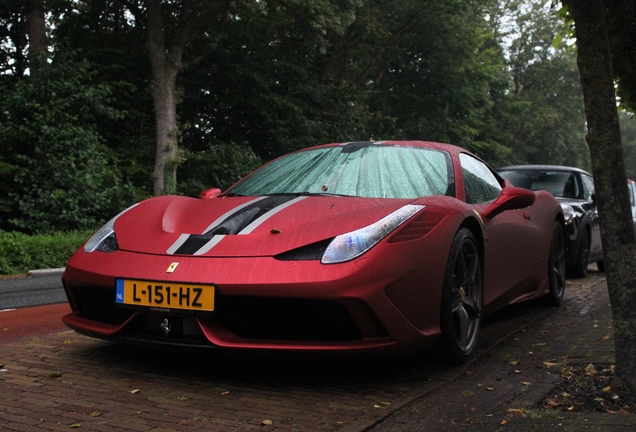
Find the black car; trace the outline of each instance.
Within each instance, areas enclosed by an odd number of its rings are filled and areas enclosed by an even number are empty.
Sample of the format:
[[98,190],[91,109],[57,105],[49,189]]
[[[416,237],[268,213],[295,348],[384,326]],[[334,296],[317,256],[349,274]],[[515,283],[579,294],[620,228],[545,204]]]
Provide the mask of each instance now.
[[546,165],[520,165],[502,167],[497,172],[515,186],[533,190],[545,190],[551,193],[560,202],[566,221],[566,259],[568,276],[578,278],[586,276],[589,263],[596,262],[599,270],[604,272],[603,254],[600,235],[598,212],[594,192],[594,185],[592,175],[581,169],[573,167]]

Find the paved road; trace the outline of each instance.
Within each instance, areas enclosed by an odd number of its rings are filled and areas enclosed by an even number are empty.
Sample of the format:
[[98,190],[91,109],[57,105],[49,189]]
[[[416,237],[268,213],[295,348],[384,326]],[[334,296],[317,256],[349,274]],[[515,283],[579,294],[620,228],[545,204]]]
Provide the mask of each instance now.
[[66,304],[44,306],[0,312],[0,331],[9,333],[17,326],[20,313],[29,326],[41,322],[49,325],[0,341],[0,429],[19,431],[79,429],[101,431],[221,431],[326,430],[346,432],[386,432],[420,430],[471,431],[580,431],[586,429],[619,432],[636,430],[635,416],[601,413],[552,411],[541,408],[541,402],[560,379],[560,372],[566,364],[602,364],[614,362],[611,313],[603,274],[592,272],[586,279],[569,281],[564,304],[559,308],[546,307],[536,302],[513,305],[485,320],[479,346],[471,362],[463,367],[449,367],[431,362],[425,354],[392,358],[358,357],[320,358],[303,356],[267,358],[229,357],[216,353],[197,355],[132,348],[89,338],[58,327]]
[[[425,354],[394,358],[309,358],[305,356],[278,358],[227,357],[215,353],[197,356],[127,347],[89,338],[68,330],[51,330],[43,334],[2,341],[0,348],[0,430],[67,430],[72,427],[84,430],[117,431],[172,431],[207,430],[211,431],[334,430],[349,432],[371,430],[409,430],[414,401],[427,401],[428,395],[447,395],[442,391],[477,367],[478,362],[458,369],[431,362]],[[487,362],[492,356],[496,365],[512,367],[497,354],[499,347],[518,343],[515,333],[522,332],[533,339],[535,357],[545,340],[534,340],[551,333],[536,332],[536,326],[565,318],[564,313],[577,317],[592,287],[602,276],[594,272],[585,280],[569,285],[563,308],[549,308],[536,303],[514,305],[486,319],[474,361]],[[0,320],[5,316],[5,325],[11,326],[13,315],[24,311],[0,312]],[[47,316],[48,322],[59,324],[63,311]],[[450,399],[466,397],[460,389],[453,389]],[[524,372],[514,378],[516,386],[524,390],[520,381],[525,381]],[[33,308],[34,321],[44,315],[41,308]],[[449,403],[450,410],[455,413],[459,407]],[[434,414],[429,406],[417,412],[427,411]],[[520,369],[535,370],[533,364]],[[525,357],[530,348],[523,347]],[[498,428],[490,423],[490,431]]]
[[33,275],[22,278],[16,278],[0,279],[0,310],[61,303],[66,302],[66,298],[61,281],[61,271],[53,271],[49,272],[35,273]]

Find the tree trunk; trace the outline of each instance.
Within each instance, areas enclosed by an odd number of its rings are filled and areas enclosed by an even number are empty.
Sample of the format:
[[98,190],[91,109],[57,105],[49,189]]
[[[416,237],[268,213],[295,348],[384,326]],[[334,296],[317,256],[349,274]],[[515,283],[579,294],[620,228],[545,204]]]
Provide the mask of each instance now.
[[570,11],[575,22],[578,50],[577,60],[583,89],[588,129],[587,141],[589,145],[601,226],[601,235],[604,252],[607,281],[614,320],[616,375],[622,385],[636,392],[636,244],[627,189],[627,184],[614,86],[610,49],[607,33],[603,0],[569,0]]
[[46,32],[46,27],[44,7],[44,0],[28,0],[26,3],[26,19],[29,43],[28,56],[30,75],[35,78],[39,75],[39,71],[46,55],[48,51]]
[[176,192],[176,177],[178,162],[178,136],[175,91],[177,74],[181,66],[182,49],[172,49],[168,52],[166,48],[162,17],[160,7],[161,0],[146,0],[147,12],[147,31],[148,39],[147,44],[152,74],[152,84],[151,91],[155,115],[156,129],[156,152],[153,176],[153,195],[172,194]]

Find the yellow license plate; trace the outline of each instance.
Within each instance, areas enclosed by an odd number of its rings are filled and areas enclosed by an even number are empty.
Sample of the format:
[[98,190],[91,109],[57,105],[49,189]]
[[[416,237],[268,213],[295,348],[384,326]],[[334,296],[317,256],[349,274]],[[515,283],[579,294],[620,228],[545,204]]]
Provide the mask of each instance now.
[[163,282],[122,279],[116,279],[116,304],[128,305],[162,309],[173,309],[210,312],[214,311],[215,295],[215,285],[199,285],[187,283]]

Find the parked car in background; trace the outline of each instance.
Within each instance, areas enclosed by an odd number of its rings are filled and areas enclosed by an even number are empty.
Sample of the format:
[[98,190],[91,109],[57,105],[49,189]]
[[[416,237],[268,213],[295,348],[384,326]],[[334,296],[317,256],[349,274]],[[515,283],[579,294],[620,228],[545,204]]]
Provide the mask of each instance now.
[[580,278],[586,276],[589,263],[596,262],[599,270],[604,271],[603,253],[600,235],[598,212],[594,192],[594,185],[592,175],[581,169],[573,167],[548,165],[520,165],[502,167],[497,172],[515,186],[533,190],[544,190],[550,192],[561,204],[566,220],[566,251],[567,273],[569,277]]
[[628,192],[629,196],[633,222],[635,231],[636,231],[636,182],[630,179],[628,179]]
[[476,347],[481,318],[509,304],[541,297],[552,306],[561,303],[565,287],[565,223],[561,206],[550,193],[512,187],[482,160],[457,146],[417,141],[379,141],[332,144],[299,150],[270,162],[222,193],[217,189],[205,191],[199,199],[181,196],[164,196],[148,199],[122,212],[99,230],[71,258],[62,279],[73,312],[62,318],[68,327],[90,336],[140,345],[243,351],[338,353],[425,349],[434,346],[449,362],[462,363]]

